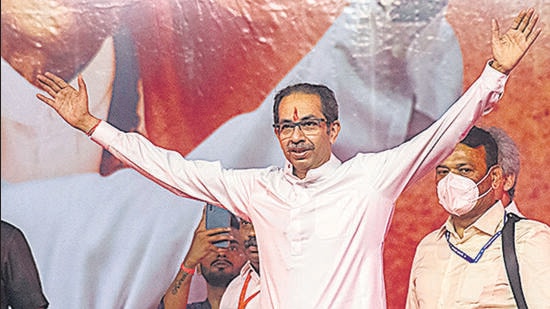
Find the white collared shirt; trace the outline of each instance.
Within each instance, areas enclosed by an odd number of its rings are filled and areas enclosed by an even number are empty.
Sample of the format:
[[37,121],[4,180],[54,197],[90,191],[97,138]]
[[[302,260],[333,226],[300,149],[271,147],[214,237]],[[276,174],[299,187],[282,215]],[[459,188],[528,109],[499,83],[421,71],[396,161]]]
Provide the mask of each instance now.
[[260,303],[262,308],[299,308],[303,309],[342,308],[385,308],[386,304],[382,263],[384,240],[396,200],[407,184],[423,176],[451,153],[455,146],[479,117],[492,108],[502,94],[507,76],[487,66],[481,76],[459,100],[434,124],[411,140],[395,148],[377,153],[361,153],[342,164],[333,154],[328,162],[310,171],[304,179],[299,179],[292,174],[292,166],[287,162],[284,168],[271,167],[260,169],[224,169],[220,163],[186,159],[178,153],[156,147],[139,134],[122,132],[102,121],[92,135],[92,139],[151,179],[177,194],[223,206],[237,215],[253,222],[257,236],[261,268],[261,284]]
[[525,218],[525,217],[520,211],[518,208],[516,203],[512,199],[511,203],[506,206],[505,211],[509,213],[513,213],[520,217]]
[[[226,289],[222,297],[219,309],[238,309],[241,296],[242,293],[244,300],[249,300],[246,305],[245,309],[260,309],[259,295],[260,287],[260,278],[258,274],[251,265],[249,261],[242,267],[240,274],[232,280]],[[244,288],[244,284],[248,276],[250,276],[249,282],[246,288]]]
[[[406,309],[487,308],[517,308],[506,272],[502,250],[502,235],[498,236],[485,250],[477,263],[470,263],[451,250],[445,237],[446,230],[450,233],[449,241],[457,248],[471,257],[475,257],[494,235],[503,228],[504,211],[502,203],[498,202],[489,209],[475,222],[464,230],[463,238],[459,238],[449,217],[442,227],[426,236],[418,245],[412,267]],[[550,255],[550,227],[542,223],[531,220],[520,220],[515,227],[515,244],[523,292],[529,308],[550,309]]]

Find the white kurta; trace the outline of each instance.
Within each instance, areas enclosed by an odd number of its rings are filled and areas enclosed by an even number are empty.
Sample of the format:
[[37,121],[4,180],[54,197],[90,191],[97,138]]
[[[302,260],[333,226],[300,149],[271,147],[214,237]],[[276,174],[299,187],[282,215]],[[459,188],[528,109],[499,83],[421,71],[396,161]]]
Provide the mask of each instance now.
[[386,304],[383,274],[383,243],[396,200],[407,184],[423,176],[448,155],[480,116],[491,108],[501,95],[507,76],[487,66],[481,76],[470,88],[437,122],[408,142],[389,150],[377,153],[360,154],[343,163],[333,155],[328,163],[308,172],[307,178],[299,179],[292,175],[292,168],[288,162],[283,168],[272,167],[261,169],[225,169],[217,162],[187,160],[178,153],[156,147],[139,134],[122,132],[103,121],[93,133],[92,139],[155,181],[177,194],[221,205],[240,216],[251,219],[255,227],[260,255],[261,273],[261,287],[260,302],[262,308],[384,308]]
[[260,287],[260,278],[258,273],[253,268],[249,261],[242,268],[240,274],[232,280],[225,290],[220,303],[220,309],[239,309],[239,305],[241,301],[241,294],[242,296],[243,304],[246,304],[244,308],[247,309],[260,309],[259,297]]

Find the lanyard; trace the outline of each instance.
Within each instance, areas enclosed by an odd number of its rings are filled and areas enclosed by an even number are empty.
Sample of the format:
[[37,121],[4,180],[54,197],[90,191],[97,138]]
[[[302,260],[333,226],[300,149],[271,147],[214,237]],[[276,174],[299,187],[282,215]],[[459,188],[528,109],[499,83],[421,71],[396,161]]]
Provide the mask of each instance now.
[[245,299],[246,293],[251,277],[252,270],[250,270],[246,278],[241,291],[239,299],[238,309],[244,309],[251,300],[256,296],[257,296],[260,291],[257,291]]
[[[467,262],[472,263],[477,263],[481,258],[486,249],[502,234],[502,229],[501,229],[490,238],[486,244],[482,247],[478,253],[475,258],[470,257],[470,256],[458,248],[450,242],[450,232],[448,231],[445,232],[445,236],[447,241],[450,248],[453,252],[467,261]],[[504,223],[505,223],[507,219],[505,215],[504,219]]]

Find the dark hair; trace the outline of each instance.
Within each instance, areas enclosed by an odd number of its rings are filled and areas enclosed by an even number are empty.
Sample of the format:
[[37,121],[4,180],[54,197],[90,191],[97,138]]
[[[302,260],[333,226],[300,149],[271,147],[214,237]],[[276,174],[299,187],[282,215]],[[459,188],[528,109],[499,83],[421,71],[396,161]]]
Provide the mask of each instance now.
[[319,96],[321,101],[322,112],[327,121],[327,124],[331,123],[336,120],[338,120],[338,105],[333,91],[324,85],[304,83],[301,83],[288,86],[277,93],[274,99],[273,112],[273,117],[274,123],[279,123],[279,106],[283,98],[294,93],[314,94]]
[[490,133],[478,127],[473,126],[464,139],[460,143],[472,148],[476,148],[480,146],[484,147],[486,155],[486,160],[487,170],[498,163],[498,148],[496,142]]

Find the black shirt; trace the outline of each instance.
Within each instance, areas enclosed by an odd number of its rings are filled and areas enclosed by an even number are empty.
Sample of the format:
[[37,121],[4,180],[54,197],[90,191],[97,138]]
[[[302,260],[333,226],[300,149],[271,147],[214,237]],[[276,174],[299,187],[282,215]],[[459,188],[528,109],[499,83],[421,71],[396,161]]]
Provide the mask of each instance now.
[[20,308],[47,308],[49,304],[42,290],[39,274],[29,245],[22,231],[16,227],[2,220],[1,227],[1,309],[7,309],[8,305],[15,309]]

